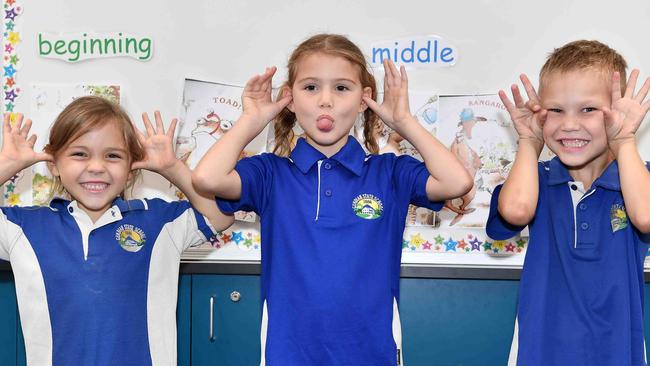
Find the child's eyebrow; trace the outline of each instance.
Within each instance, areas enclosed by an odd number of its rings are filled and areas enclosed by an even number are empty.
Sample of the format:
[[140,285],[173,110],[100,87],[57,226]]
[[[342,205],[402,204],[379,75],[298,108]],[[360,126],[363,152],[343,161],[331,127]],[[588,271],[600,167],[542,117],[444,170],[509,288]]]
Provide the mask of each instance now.
[[106,151],[111,152],[116,152],[127,153],[127,150],[123,148],[115,148],[111,147],[111,148],[106,149]]
[[[126,154],[127,152],[128,151],[124,148],[116,147],[110,147],[103,150],[106,152],[121,152]],[[82,145],[71,145],[66,149],[75,149],[90,150],[88,146]]]
[[[314,77],[306,77],[301,79],[296,81],[296,82],[300,83],[309,82],[317,82],[328,81]],[[344,78],[335,78],[337,79],[333,79],[330,81],[337,82],[347,82],[355,84],[358,84],[358,82],[352,79]]]

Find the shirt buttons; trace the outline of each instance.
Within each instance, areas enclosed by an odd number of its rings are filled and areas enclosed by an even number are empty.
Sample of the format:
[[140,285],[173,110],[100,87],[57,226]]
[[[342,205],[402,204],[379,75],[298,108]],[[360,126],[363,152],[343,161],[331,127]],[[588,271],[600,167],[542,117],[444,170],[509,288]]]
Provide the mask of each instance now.
[[582,210],[586,210],[587,206],[585,203],[581,203],[580,205],[579,203],[579,209]]
[[589,228],[589,224],[585,222],[582,222],[580,226],[582,230],[587,230]]
[[68,207],[68,211],[71,213],[73,213],[74,209],[72,207]]
[[332,165],[329,163],[327,162],[323,164],[323,167],[328,170],[332,168]]
[[577,185],[573,184],[570,185],[572,186],[570,186],[572,190],[576,191],[578,189]]
[[331,197],[332,195],[332,191],[329,189],[328,189],[324,191],[325,196],[327,197]]

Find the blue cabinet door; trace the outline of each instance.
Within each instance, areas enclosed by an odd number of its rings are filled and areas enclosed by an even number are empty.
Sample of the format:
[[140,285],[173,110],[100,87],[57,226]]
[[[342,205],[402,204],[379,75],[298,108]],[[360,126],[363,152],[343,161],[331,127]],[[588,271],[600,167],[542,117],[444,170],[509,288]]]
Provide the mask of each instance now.
[[[260,326],[261,320],[260,287],[259,276],[203,275],[192,275],[192,295],[191,362],[192,366],[210,365],[231,366],[237,366],[260,365]],[[239,295],[238,301],[234,301],[230,296],[236,291]]]
[[16,358],[18,322],[18,315],[14,282],[11,271],[4,271],[0,273],[0,324],[2,325],[0,328],[0,365],[16,365]]
[[414,279],[401,279],[400,316],[402,324],[404,364],[410,366],[427,365],[506,365],[514,327],[519,281]]

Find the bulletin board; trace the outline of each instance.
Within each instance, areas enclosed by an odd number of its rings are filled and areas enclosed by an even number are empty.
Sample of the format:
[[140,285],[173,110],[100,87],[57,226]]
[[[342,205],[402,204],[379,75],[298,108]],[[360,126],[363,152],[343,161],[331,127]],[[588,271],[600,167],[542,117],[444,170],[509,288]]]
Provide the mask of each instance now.
[[[523,71],[537,84],[539,70],[550,50],[575,39],[597,39],[617,49],[626,59],[630,67],[641,69],[642,78],[650,74],[650,52],[645,35],[638,30],[650,20],[650,2],[624,0],[615,4],[583,0],[535,2],[510,1],[494,2],[409,1],[397,3],[383,0],[276,2],[261,1],[227,2],[200,0],[187,3],[163,0],[93,2],[77,0],[49,1],[3,0],[2,71],[3,111],[21,112],[33,118],[36,130],[46,130],[59,107],[78,95],[95,94],[116,98],[141,128],[140,113],[160,109],[166,122],[179,116],[182,123],[177,132],[177,154],[191,164],[207,141],[215,140],[231,127],[241,109],[238,97],[248,77],[273,64],[279,67],[275,85],[286,79],[286,59],[293,48],[305,38],[320,31],[345,34],[363,49],[370,63],[383,53],[399,56],[408,69],[412,111],[423,125],[444,143],[473,151],[482,161],[474,176],[477,186],[472,214],[460,218],[449,208],[436,215],[412,208],[403,241],[403,263],[441,266],[518,268],[522,265],[527,243],[526,236],[504,241],[490,241],[479,221],[494,186],[507,174],[516,138],[496,94],[499,89],[507,90]],[[183,260],[245,262],[260,261],[259,217],[241,212],[235,225],[210,242],[186,252]],[[40,204],[43,167],[36,167],[3,188],[4,204]],[[135,197],[160,197],[170,200],[179,198],[177,190],[155,174],[148,172],[134,190]],[[650,160],[650,128],[646,122],[637,134],[642,158]],[[189,91],[203,87],[220,89],[220,94],[203,93],[214,105],[199,105]],[[247,154],[260,153],[268,144],[267,133],[247,148]],[[95,39],[102,39],[104,47],[90,50]],[[398,153],[413,154],[407,145],[401,145]],[[381,88],[382,69],[374,70]],[[472,125],[471,131],[461,127]]]

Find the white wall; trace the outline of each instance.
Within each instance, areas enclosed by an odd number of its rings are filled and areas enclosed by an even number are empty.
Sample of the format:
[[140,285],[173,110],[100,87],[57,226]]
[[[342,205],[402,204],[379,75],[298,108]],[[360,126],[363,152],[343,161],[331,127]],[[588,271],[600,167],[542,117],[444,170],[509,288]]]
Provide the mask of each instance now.
[[[410,71],[411,88],[449,94],[494,93],[517,80],[519,73],[526,72],[537,83],[537,73],[549,51],[569,41],[582,38],[603,40],[623,54],[631,67],[640,67],[643,76],[650,74],[650,52],[645,29],[650,19],[650,2],[625,0],[614,2],[580,0],[568,1],[409,1],[362,0],[356,1],[223,1],[191,0],[186,2],[162,0],[127,1],[123,0],[101,1],[78,0],[52,1],[23,1],[24,12],[19,19],[23,40],[19,50],[23,63],[17,82],[24,86],[37,83],[113,82],[123,85],[123,104],[133,116],[158,108],[167,116],[178,115],[184,77],[243,84],[254,73],[260,72],[268,65],[284,66],[289,52],[302,40],[311,34],[325,31],[345,34],[365,49],[375,42],[399,37],[432,34],[440,35],[459,49],[459,59],[454,67]],[[152,36],[154,43],[153,60],[142,62],[127,58],[93,60],[72,64],[38,57],[37,32],[82,32],[87,31],[108,32],[119,31]],[[17,105],[20,111],[28,112],[29,88],[25,90]],[[650,161],[650,144],[641,144],[644,157]],[[649,139],[648,127],[644,125],[641,135],[643,142]],[[282,68],[278,83],[285,74]]]

